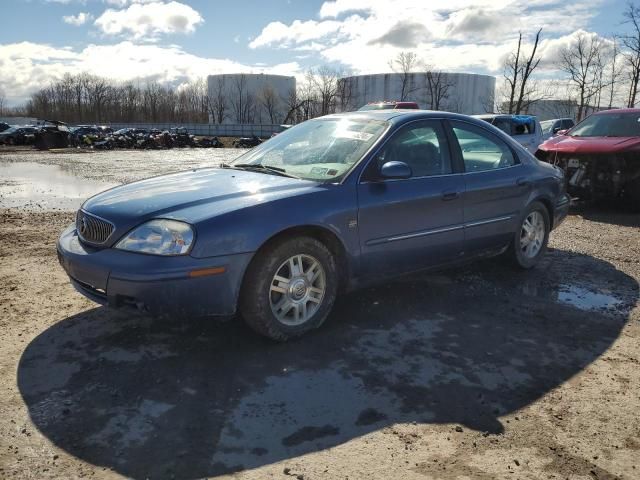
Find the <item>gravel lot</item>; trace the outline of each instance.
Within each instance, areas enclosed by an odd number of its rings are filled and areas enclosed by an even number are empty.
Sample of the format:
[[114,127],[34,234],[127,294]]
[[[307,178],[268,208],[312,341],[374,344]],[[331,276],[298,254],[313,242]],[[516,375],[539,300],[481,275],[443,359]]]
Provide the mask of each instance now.
[[[494,260],[446,272],[416,275],[343,297],[322,330],[289,344],[275,344],[253,335],[241,322],[214,323],[196,319],[188,323],[176,323],[98,307],[74,292],[55,257],[55,238],[74,216],[63,201],[65,191],[25,194],[20,179],[0,177],[0,478],[193,478],[209,477],[266,479],[465,479],[595,479],[640,478],[640,306],[640,216],[592,208],[578,208],[552,236],[550,253],[534,272],[516,272]],[[0,167],[11,162],[59,165],[68,175],[94,180],[97,188],[164,172],[215,164],[239,154],[236,150],[176,150],[167,152],[51,153],[0,153]]]

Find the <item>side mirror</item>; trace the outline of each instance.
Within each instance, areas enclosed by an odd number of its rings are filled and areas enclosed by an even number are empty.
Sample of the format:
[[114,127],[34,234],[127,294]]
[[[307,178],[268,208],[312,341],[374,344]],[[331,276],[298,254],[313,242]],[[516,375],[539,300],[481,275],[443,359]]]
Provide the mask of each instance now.
[[559,130],[555,133],[558,135],[565,135],[568,131],[570,129],[562,129],[564,130]]
[[557,134],[561,129],[560,127],[554,127],[552,131],[553,134]]
[[412,175],[412,171],[410,167],[406,163],[397,161],[390,161],[383,164],[380,170],[381,177],[385,179],[409,179]]

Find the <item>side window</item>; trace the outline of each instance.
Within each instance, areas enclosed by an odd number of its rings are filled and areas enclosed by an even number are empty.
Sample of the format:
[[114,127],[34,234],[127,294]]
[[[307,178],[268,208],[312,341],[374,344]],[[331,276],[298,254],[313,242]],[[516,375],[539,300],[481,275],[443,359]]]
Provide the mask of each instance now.
[[368,181],[376,177],[383,164],[392,161],[398,161],[406,163],[412,169],[412,177],[421,177],[448,174],[452,173],[451,161],[447,141],[442,127],[439,122],[430,121],[426,122],[417,122],[403,128],[394,134],[371,164],[365,177]]
[[498,138],[481,129],[471,125],[456,122],[452,122],[453,132],[459,144],[466,172],[475,172],[484,171],[508,167],[516,164],[517,162],[510,148],[502,141]]
[[568,119],[561,121],[562,125],[561,129],[569,129],[573,127],[574,126],[574,122],[572,120]]

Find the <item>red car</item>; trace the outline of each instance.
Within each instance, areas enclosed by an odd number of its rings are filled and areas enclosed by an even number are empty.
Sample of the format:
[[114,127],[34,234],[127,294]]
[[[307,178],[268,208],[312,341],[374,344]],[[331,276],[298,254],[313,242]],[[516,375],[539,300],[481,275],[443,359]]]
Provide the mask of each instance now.
[[622,197],[631,201],[634,208],[640,210],[640,109],[621,109],[598,112],[588,117],[570,130],[558,132],[559,135],[548,140],[541,145],[535,154],[538,159],[555,165],[564,170],[568,183],[567,188],[570,194],[585,199],[597,199],[607,197]]
[[409,101],[382,101],[378,102],[371,102],[361,107],[358,111],[382,110],[395,109],[419,109],[419,105],[415,102]]

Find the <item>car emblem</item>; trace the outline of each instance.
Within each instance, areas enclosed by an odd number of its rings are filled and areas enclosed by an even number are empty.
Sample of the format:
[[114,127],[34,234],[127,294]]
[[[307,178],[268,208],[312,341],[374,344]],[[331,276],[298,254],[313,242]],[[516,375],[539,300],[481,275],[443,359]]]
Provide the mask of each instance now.
[[79,233],[82,235],[86,232],[87,228],[87,222],[85,217],[83,216],[82,218],[81,216],[80,229]]

